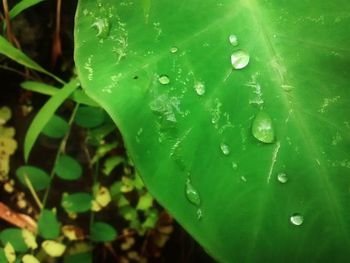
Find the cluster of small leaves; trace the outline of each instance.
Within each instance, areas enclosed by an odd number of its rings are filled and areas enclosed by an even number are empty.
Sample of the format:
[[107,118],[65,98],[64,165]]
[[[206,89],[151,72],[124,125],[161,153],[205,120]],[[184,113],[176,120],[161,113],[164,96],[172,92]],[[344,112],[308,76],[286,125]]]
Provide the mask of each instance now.
[[[112,249],[118,250],[119,260],[126,262],[137,259],[146,262],[145,251],[140,251],[143,245],[136,245],[136,241],[145,235],[151,228],[153,232],[152,238],[161,250],[172,231],[171,220],[164,226],[156,225],[159,221],[159,208],[155,207],[153,198],[147,190],[128,159],[119,137],[116,135],[113,123],[101,108],[78,104],[69,121],[57,114],[51,116],[42,130],[38,141],[44,138],[56,144],[56,160],[44,160],[54,164],[50,173],[41,167],[27,164],[21,166],[15,171],[16,179],[32,194],[40,209],[37,222],[37,231],[33,233],[27,230],[18,228],[7,228],[0,233],[0,239],[3,246],[0,255],[4,255],[9,262],[15,262],[20,258],[25,262],[41,262],[53,258],[64,257],[64,262],[91,262],[94,244],[112,242]],[[56,194],[62,189],[52,189],[56,183],[69,184],[69,191],[65,191],[64,185],[60,197],[59,204],[54,198],[50,198],[52,192]],[[74,154],[70,152],[70,147],[66,147],[67,142],[83,137],[79,153],[74,149]],[[72,103],[64,103],[62,107],[70,108]],[[27,138],[35,128],[31,127],[27,134]],[[78,161],[79,154],[86,156]],[[86,227],[86,217],[91,221]],[[109,218],[106,213],[112,214]],[[49,151],[42,148],[43,152]],[[75,248],[79,243],[79,249]]]
[[[20,86],[26,90],[51,96],[37,113],[27,132],[24,144],[24,163],[14,171],[11,179],[7,177],[10,171],[9,158],[16,151],[17,143],[13,138],[15,129],[2,127],[12,114],[8,108],[0,108],[0,147],[5,148],[5,157],[0,155],[0,169],[7,182],[11,182],[12,189],[20,184],[30,198],[25,198],[26,205],[35,207],[31,212],[31,219],[36,226],[29,228],[19,226],[2,229],[0,233],[0,262],[22,262],[26,263],[49,262],[93,262],[93,253],[100,254],[95,248],[102,246],[117,262],[127,262],[132,261],[147,262],[147,257],[159,256],[162,248],[173,230],[172,219],[156,205],[152,196],[148,193],[127,156],[120,137],[116,132],[115,125],[105,112],[79,88],[79,82],[76,78],[67,83],[46,70],[8,42],[4,37],[0,36],[0,53],[31,69],[50,76],[63,86],[58,87],[34,81],[24,81]],[[10,13],[12,18],[31,6],[42,1],[22,0]],[[34,145],[42,156],[42,163],[33,164],[28,160]],[[55,156],[46,155],[51,149],[45,149],[44,140],[55,146]],[[8,214],[21,215],[12,210]],[[151,252],[147,251],[148,247],[152,247]]]

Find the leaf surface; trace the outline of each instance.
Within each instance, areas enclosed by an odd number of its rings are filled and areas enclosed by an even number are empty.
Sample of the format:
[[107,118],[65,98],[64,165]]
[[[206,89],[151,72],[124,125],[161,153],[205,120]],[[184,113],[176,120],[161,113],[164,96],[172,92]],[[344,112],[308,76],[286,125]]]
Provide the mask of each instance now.
[[76,19],[75,36],[75,58],[80,79],[85,91],[108,112],[122,132],[128,151],[152,195],[220,262],[281,262],[288,256],[289,262],[340,262],[350,256],[349,244],[350,220],[349,206],[350,166],[349,152],[350,142],[350,94],[349,90],[350,42],[348,30],[350,23],[350,2],[341,0],[329,1],[301,1],[215,0],[144,1],[143,5],[134,1],[99,1],[85,0],[79,2]]

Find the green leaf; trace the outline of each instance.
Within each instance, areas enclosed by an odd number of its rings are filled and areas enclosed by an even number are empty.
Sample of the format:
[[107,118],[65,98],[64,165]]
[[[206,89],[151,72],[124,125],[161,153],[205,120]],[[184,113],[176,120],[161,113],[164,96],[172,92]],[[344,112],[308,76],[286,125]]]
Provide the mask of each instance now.
[[45,189],[46,189],[50,182],[50,178],[48,174],[43,170],[39,168],[32,166],[21,166],[16,170],[16,174],[20,182],[26,186],[27,186],[27,183],[25,177],[27,177],[35,190],[39,191]]
[[4,106],[0,108],[0,125],[2,125],[6,123],[10,118],[11,120],[12,112],[11,114],[11,109],[5,106]]
[[[58,92],[60,91],[60,89],[50,85],[44,83],[32,81],[25,81],[20,84],[21,88],[31,91],[46,95],[53,96]],[[69,98],[73,100],[78,103],[96,107],[97,105],[94,101],[87,96],[84,91],[78,89],[73,92],[73,93]]]
[[120,156],[114,156],[107,158],[104,163],[103,168],[103,173],[108,176],[110,175],[110,174],[113,170],[116,167],[120,164],[124,162],[124,158]]
[[76,114],[75,121],[76,124],[84,128],[94,128],[101,125],[105,121],[106,117],[104,110],[98,107],[96,107],[80,106]]
[[79,253],[70,255],[64,258],[64,263],[92,263],[92,253],[88,252],[86,253]]
[[55,166],[55,172],[61,179],[68,180],[76,180],[80,178],[82,174],[82,168],[80,164],[73,158],[67,155],[61,155],[58,160],[56,165]]
[[111,225],[101,222],[95,222],[91,227],[90,232],[90,236],[91,240],[98,242],[107,242],[112,241],[116,238],[117,234],[116,230]]
[[22,230],[18,228],[7,228],[1,232],[0,235],[0,239],[3,245],[5,245],[8,243],[10,243],[13,247],[16,252],[24,253],[25,252],[29,249],[28,248],[23,239],[22,234]]
[[40,133],[44,128],[54,114],[58,108],[65,100],[77,87],[77,81],[72,79],[68,84],[64,85],[62,89],[53,96],[42,106],[40,110],[35,117],[30,126],[26,134],[24,145],[24,156],[26,161],[28,161],[29,155],[32,148],[36,140]]
[[53,115],[44,128],[43,127],[42,133],[49,137],[54,138],[61,138],[65,136],[69,129],[69,125],[66,120],[57,115]]
[[137,204],[136,209],[141,210],[147,210],[152,207],[153,203],[153,198],[148,192],[141,196],[140,196]]
[[58,221],[54,212],[50,210],[44,209],[43,211],[42,209],[38,222],[38,230],[40,235],[45,239],[54,239],[58,237],[60,232],[60,225]]
[[[217,261],[224,262],[283,262],[287,257],[294,262],[341,262],[350,257],[350,215],[349,211],[350,159],[350,101],[349,82],[350,54],[349,45],[350,2],[338,0],[310,1],[206,0],[152,1],[148,12],[147,2],[127,5],[111,0],[101,2],[90,0],[80,0],[77,11],[75,29],[75,59],[82,86],[88,94],[105,109],[121,130],[128,152],[150,192]],[[278,174],[285,174],[289,180],[280,180]]]
[[22,0],[16,4],[10,11],[9,13],[11,20],[23,11],[30,8],[31,7],[39,3],[45,1],[43,0]]
[[93,199],[91,195],[91,194],[80,192],[76,193],[70,194],[64,194],[62,198],[62,207],[65,209],[69,212],[73,212],[80,213],[84,212],[89,211],[91,207],[91,203]]
[[63,81],[54,75],[43,68],[38,64],[32,60],[26,55],[23,52],[16,48],[10,43],[2,36],[0,36],[0,54],[2,54],[6,56],[20,64],[31,69],[38,71],[47,75],[51,77],[61,84],[64,84],[64,81]]
[[4,249],[2,248],[0,248],[0,262],[7,262],[6,255],[5,257]]

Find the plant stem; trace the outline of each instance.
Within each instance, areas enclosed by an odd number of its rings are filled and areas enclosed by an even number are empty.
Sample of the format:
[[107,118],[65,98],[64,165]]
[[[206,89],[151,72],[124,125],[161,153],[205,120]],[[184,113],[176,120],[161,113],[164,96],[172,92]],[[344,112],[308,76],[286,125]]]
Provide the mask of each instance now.
[[79,107],[79,103],[77,103],[74,108],[70,118],[68,122],[69,126],[69,129],[66,134],[62,140],[58,149],[55,157],[53,166],[50,173],[50,182],[47,188],[43,198],[42,205],[43,203],[43,208],[45,208],[50,190],[51,188],[51,184],[54,177],[55,172],[55,168],[57,164],[59,158],[62,153],[64,153],[67,141],[69,137],[71,129],[72,124],[75,118],[77,111]]
[[24,174],[24,179],[27,186],[31,194],[38,206],[41,210],[43,209],[43,205],[40,200],[30,180],[26,174]]

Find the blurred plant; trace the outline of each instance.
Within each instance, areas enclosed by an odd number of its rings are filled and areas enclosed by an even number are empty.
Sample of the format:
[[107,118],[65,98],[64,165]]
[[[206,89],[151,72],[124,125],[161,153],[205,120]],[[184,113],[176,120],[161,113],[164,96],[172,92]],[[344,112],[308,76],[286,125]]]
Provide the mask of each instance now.
[[[17,147],[17,143],[14,138],[15,129],[5,125],[12,115],[8,107],[0,107],[0,181],[8,194],[16,193],[17,207],[11,207],[7,200],[0,201],[1,218],[14,226],[3,229],[0,233],[0,262],[23,262],[27,263],[60,261],[64,257],[63,262],[92,262],[94,249],[103,247],[103,250],[95,250],[96,255],[102,260],[107,252],[118,262],[128,262],[132,261],[147,262],[148,258],[159,257],[162,249],[173,230],[172,218],[156,204],[152,196],[146,189],[125,151],[120,134],[116,132],[116,127],[104,110],[96,105],[80,88],[78,79],[74,77],[67,83],[40,66],[0,35],[0,53],[31,69],[50,76],[63,86],[59,88],[36,81],[24,81],[20,86],[26,90],[51,96],[34,118],[27,132],[24,144],[25,163],[16,169],[15,176],[11,176],[9,162]],[[29,162],[29,157],[34,145],[37,154],[42,156],[38,166]],[[41,1],[21,1],[20,12]],[[52,147],[55,153],[51,157]],[[23,185],[25,192],[20,190]],[[32,198],[27,198],[28,192]]]

